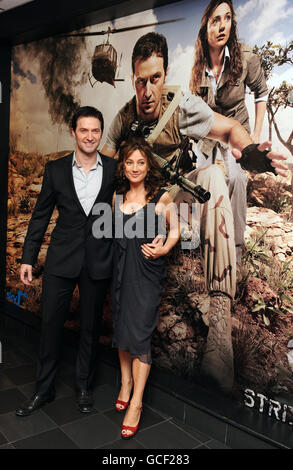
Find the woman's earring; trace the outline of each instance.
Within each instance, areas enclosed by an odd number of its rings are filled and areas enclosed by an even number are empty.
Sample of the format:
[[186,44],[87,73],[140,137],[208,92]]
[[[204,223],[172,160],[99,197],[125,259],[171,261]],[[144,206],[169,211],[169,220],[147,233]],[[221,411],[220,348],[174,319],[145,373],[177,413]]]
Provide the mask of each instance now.
[[124,172],[123,170],[122,172],[122,180],[125,181],[126,179]]
[[145,180],[148,181],[149,181],[149,172],[148,170]]

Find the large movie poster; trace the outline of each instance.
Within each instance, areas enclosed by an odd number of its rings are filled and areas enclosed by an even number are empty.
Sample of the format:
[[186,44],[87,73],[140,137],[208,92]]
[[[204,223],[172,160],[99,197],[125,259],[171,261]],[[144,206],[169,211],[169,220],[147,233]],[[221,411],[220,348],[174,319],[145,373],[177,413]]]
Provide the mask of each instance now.
[[[169,71],[166,84],[180,85],[183,92],[188,91],[195,50],[195,42],[207,0],[185,0],[177,3],[82,29],[82,33],[99,33],[91,36],[54,37],[15,47],[13,51],[9,177],[7,267],[7,300],[40,316],[41,281],[50,234],[57,217],[57,211],[53,214],[34,271],[34,281],[31,289],[20,284],[19,271],[23,243],[28,225],[41,185],[45,162],[68,155],[75,146],[69,130],[70,116],[81,105],[91,105],[101,109],[105,119],[104,143],[112,120],[121,107],[134,95],[131,77],[131,58],[133,47],[140,37],[150,31],[156,31],[166,36],[169,48]],[[257,393],[293,405],[293,272],[292,265],[293,243],[292,178],[291,171],[287,180],[269,173],[256,175],[248,174],[248,204],[245,237],[246,247],[237,271],[237,291],[232,307],[232,337],[234,354],[235,390],[246,390],[246,404],[257,407]],[[180,243],[168,258],[168,273],[158,326],[153,339],[153,363],[194,380],[200,380],[200,370],[210,322],[209,313],[209,297],[206,291],[199,248],[185,249]],[[258,53],[264,67],[269,91],[266,113],[261,133],[261,141],[272,139],[273,147],[287,155],[292,169],[292,116],[293,94],[292,22],[293,0],[235,0],[234,5],[237,16],[239,39]],[[105,310],[102,342],[111,345],[111,309],[108,301]],[[66,327],[78,329],[78,292],[76,291]],[[247,88],[245,98],[252,130],[254,125],[255,107],[253,93]],[[106,55],[109,62],[104,76],[95,67],[95,59],[102,53]]]

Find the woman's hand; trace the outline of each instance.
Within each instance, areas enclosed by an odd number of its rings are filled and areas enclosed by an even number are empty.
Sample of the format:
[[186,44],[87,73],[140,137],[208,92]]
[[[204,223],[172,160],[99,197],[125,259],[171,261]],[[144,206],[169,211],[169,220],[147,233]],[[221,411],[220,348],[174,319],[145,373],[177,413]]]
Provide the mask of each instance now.
[[167,254],[167,252],[164,246],[152,243],[147,243],[149,244],[145,244],[141,245],[142,252],[144,256],[148,259],[156,259]]
[[169,229],[168,235],[166,240],[164,244],[164,235],[160,234],[151,242],[153,243],[148,243],[141,245],[142,252],[146,259],[156,259],[160,257],[168,254],[170,250],[174,247],[179,239],[180,233],[180,229],[177,211],[176,210],[176,206],[168,192],[166,191],[161,197],[157,204],[157,208],[159,213],[163,215],[168,225]]
[[163,246],[166,238],[165,235],[161,234],[157,235],[152,241],[152,244],[156,245]]

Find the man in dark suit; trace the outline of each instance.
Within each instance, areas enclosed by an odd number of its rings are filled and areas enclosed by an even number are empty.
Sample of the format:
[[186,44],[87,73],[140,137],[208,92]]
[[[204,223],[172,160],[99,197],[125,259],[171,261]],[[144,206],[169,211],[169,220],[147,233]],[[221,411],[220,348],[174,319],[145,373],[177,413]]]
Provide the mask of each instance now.
[[76,151],[69,155],[46,164],[42,187],[28,229],[24,245],[20,277],[25,286],[32,283],[32,267],[37,259],[40,247],[54,208],[57,207],[59,214],[51,239],[47,254],[43,278],[42,303],[42,327],[35,395],[15,412],[17,416],[26,416],[55,398],[54,382],[62,346],[62,336],[64,324],[74,289],[78,285],[80,297],[80,342],[77,359],[76,371],[77,402],[81,412],[91,412],[93,407],[92,391],[98,344],[98,334],[105,296],[112,270],[112,238],[93,237],[92,228],[99,216],[96,210],[92,212],[92,207],[99,203],[111,205],[114,188],[114,175],[116,167],[116,161],[97,152],[102,136],[104,124],[102,114],[97,109],[90,107],[81,107],[75,114],[72,120],[72,134],[76,142]]

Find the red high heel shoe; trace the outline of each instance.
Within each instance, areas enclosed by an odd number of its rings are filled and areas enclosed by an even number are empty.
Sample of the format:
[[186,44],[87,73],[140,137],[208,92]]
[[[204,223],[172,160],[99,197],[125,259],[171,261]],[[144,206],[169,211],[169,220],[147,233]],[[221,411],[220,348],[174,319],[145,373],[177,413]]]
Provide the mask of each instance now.
[[[125,402],[121,400],[119,400],[117,399],[115,404],[115,408],[117,412],[121,412],[125,411],[128,407],[129,405],[129,401]],[[116,406],[118,405],[122,405],[123,407],[124,408]]]
[[[142,406],[141,405],[140,411],[140,415],[139,420],[136,426],[134,426],[122,425],[121,432],[121,437],[126,440],[130,439],[134,437],[138,431],[141,415],[142,410]],[[129,431],[132,433],[130,434],[123,434],[123,431]]]
[[[129,401],[124,401],[117,399],[115,405],[115,409],[117,412],[121,412],[125,411],[128,407],[130,402],[130,397],[132,392],[132,388],[130,391]],[[119,405],[123,406],[121,407],[117,406]],[[133,382],[132,385],[133,387]]]

